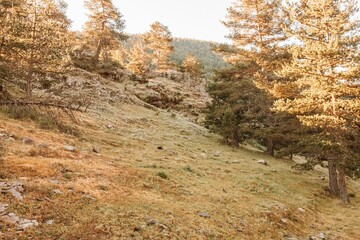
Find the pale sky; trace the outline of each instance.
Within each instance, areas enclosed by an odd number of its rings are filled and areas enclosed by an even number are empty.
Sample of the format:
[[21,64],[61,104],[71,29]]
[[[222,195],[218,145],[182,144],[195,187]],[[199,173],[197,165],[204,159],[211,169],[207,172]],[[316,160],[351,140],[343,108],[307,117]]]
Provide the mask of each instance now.
[[[156,21],[168,26],[174,37],[194,38],[195,39],[222,42],[226,41],[225,35],[228,35],[228,30],[222,25],[221,20],[225,20],[226,10],[231,4],[232,0],[113,0],[114,5],[117,7],[124,17],[126,24],[125,32],[130,33],[143,33],[149,30],[149,25]],[[75,30],[81,30],[83,23],[87,20],[83,4],[83,0],[66,0],[68,4],[68,17],[73,21],[72,28]]]

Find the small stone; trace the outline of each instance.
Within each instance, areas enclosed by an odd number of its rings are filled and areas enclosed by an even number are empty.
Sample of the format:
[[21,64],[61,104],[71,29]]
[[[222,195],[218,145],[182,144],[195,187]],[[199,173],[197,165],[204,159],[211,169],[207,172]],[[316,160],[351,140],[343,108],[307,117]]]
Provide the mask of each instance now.
[[15,197],[17,200],[21,201],[25,200],[24,199],[21,193],[16,190],[15,188],[12,188],[7,191],[12,194],[14,198]]
[[198,216],[205,218],[210,218],[210,217],[209,213],[205,212],[200,212],[199,211]]
[[320,179],[324,181],[327,179],[323,176],[321,176]]
[[53,193],[57,194],[62,195],[63,193],[61,190],[57,189],[52,191],[54,192]]
[[168,228],[166,225],[162,224],[158,224],[159,227],[163,230],[169,229]]
[[97,199],[88,194],[84,194],[82,197],[85,199],[95,200],[94,201]]
[[317,240],[317,237],[313,236],[309,236],[309,240]]
[[143,229],[147,226],[144,225],[141,225],[134,227],[134,231],[137,232],[141,231]]
[[305,213],[305,209],[301,208],[298,208],[298,211],[302,213]]
[[74,147],[69,145],[65,145],[64,148],[66,151],[69,151],[73,152],[77,149]]
[[40,148],[44,148],[45,149],[49,148],[49,145],[45,143],[42,143],[37,146]]
[[281,221],[282,222],[286,224],[289,220],[285,218],[282,218]]
[[59,184],[60,183],[59,180],[55,179],[51,179],[50,182],[50,183],[55,184]]
[[263,161],[262,159],[257,162],[257,163],[267,166],[268,166],[268,164],[264,159]]
[[54,220],[47,220],[45,223],[45,224],[50,225],[52,225],[54,222]]
[[0,189],[2,190],[8,188],[8,186],[6,182],[0,182]]
[[7,209],[9,205],[5,203],[0,203],[0,213],[1,213],[7,210]]
[[158,146],[157,149],[159,150],[163,150],[165,149],[161,146]]
[[216,151],[214,154],[214,157],[220,157],[221,152],[220,151]]
[[231,163],[233,164],[237,164],[242,162],[238,160],[233,161]]
[[93,152],[99,154],[100,152],[100,151],[97,147],[93,146]]
[[201,153],[201,155],[200,155],[202,158],[206,158],[207,157],[206,153]]
[[31,227],[38,226],[38,222],[36,220],[20,219],[19,222],[18,228],[23,229],[25,229]]
[[277,173],[277,170],[276,169],[272,169],[271,172]]
[[108,124],[107,123],[106,128],[111,129],[115,128],[114,127],[112,124]]
[[7,223],[14,224],[18,222],[19,221],[19,217],[14,213],[8,213],[10,214],[1,217],[2,220]]
[[31,144],[35,141],[29,138],[23,138],[22,141],[23,144]]
[[321,232],[319,235],[319,237],[321,240],[325,240],[326,238],[325,234]]
[[16,140],[16,139],[12,137],[8,137],[10,138],[6,139],[7,142],[15,142]]
[[157,221],[153,219],[148,219],[146,222],[147,226],[154,225],[158,222]]

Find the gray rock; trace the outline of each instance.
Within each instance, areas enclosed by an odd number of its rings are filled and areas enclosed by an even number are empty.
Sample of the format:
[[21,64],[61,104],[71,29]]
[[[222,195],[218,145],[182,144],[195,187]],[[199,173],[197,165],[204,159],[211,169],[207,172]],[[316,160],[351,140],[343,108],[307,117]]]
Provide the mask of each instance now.
[[16,224],[20,219],[15,213],[8,213],[10,214],[1,217],[1,218],[4,222],[12,224]]
[[166,225],[162,224],[158,224],[159,227],[163,230],[169,229],[168,228]]
[[50,183],[55,184],[59,184],[60,183],[59,180],[55,179],[51,179],[50,182]]
[[324,181],[327,179],[323,176],[321,176],[320,179]]
[[52,225],[54,222],[54,220],[47,220],[45,223],[45,224],[50,225]]
[[8,137],[10,138],[6,139],[7,142],[15,142],[16,140],[16,139],[12,137]]
[[8,186],[6,182],[0,182],[0,189],[2,190],[6,188],[8,188]]
[[9,205],[5,203],[0,203],[0,214],[6,211]]
[[50,147],[49,145],[45,143],[42,143],[38,145],[39,148],[43,148],[46,149]]
[[54,192],[53,193],[57,194],[62,195],[63,193],[61,190],[57,189],[52,191]]
[[220,151],[216,151],[214,154],[214,157],[220,157],[221,152]]
[[29,145],[34,143],[34,140],[33,140],[29,138],[23,138],[22,141],[23,144],[28,144]]
[[157,224],[157,221],[153,219],[147,219],[146,222],[147,226],[149,226]]
[[113,129],[115,127],[111,124],[108,124],[104,126],[109,129]]
[[38,222],[36,220],[20,219],[18,224],[18,228],[22,230],[26,229],[26,228],[38,226]]
[[85,199],[89,199],[94,201],[97,199],[88,194],[84,194],[82,197]]
[[282,217],[281,222],[286,224],[287,222],[288,224],[289,219],[283,218]]
[[74,152],[76,149],[74,146],[66,145],[65,144],[64,148],[67,152],[68,151]]
[[198,216],[205,218],[210,218],[210,214],[206,212],[200,212],[199,211]]
[[93,147],[93,152],[99,154],[100,152],[99,148],[98,148],[94,146]]
[[325,234],[321,232],[318,237],[322,240],[325,240],[326,238]]
[[11,188],[7,191],[13,195],[13,198],[14,196],[17,200],[21,201],[25,200],[24,199],[21,193],[19,192],[14,188]]
[[305,213],[305,209],[301,208],[298,208],[298,211],[301,213]]
[[262,159],[257,162],[258,163],[262,165],[268,166],[268,163],[264,160]]

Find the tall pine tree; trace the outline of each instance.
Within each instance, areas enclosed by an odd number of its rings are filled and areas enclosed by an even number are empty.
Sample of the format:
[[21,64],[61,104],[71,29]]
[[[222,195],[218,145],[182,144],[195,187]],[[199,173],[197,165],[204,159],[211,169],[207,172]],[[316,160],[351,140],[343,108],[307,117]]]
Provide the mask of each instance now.
[[[233,66],[233,71],[238,77],[227,77],[232,83],[222,90],[231,92],[235,91],[242,94],[236,94],[237,98],[230,102],[223,101],[222,106],[218,104],[217,108],[223,108],[228,109],[229,105],[235,107],[242,102],[249,105],[246,115],[239,115],[243,120],[238,123],[246,127],[246,119],[257,122],[257,128],[249,128],[252,133],[245,133],[248,138],[256,136],[266,145],[267,151],[270,155],[274,155],[275,145],[279,145],[276,141],[284,141],[285,135],[279,138],[281,131],[288,132],[283,126],[288,126],[297,121],[290,121],[291,117],[285,117],[280,114],[273,113],[271,110],[273,99],[263,91],[257,88],[262,87],[263,79],[272,80],[277,78],[274,72],[280,67],[282,62],[288,61],[288,56],[280,44],[286,37],[280,26],[281,20],[281,14],[279,6],[280,1],[274,0],[270,1],[258,0],[253,1],[245,0],[236,0],[228,10],[227,20],[224,24],[231,32],[228,37],[232,40],[234,46],[223,45],[217,46],[215,51],[223,55],[225,60]],[[249,89],[254,89],[253,95],[245,93]],[[212,95],[217,94],[222,94],[216,90]],[[237,84],[236,81],[243,82]],[[241,125],[236,128],[241,129]],[[249,116],[251,112],[253,116]]]
[[172,44],[173,39],[171,33],[167,27],[158,22],[155,22],[150,26],[151,28],[149,32],[145,34],[144,38],[148,48],[151,52],[152,56],[152,63],[156,71],[163,72],[171,68],[171,66],[169,58],[174,51],[174,48]]
[[275,102],[276,111],[284,111],[297,116],[304,125],[321,130],[322,133],[318,135],[318,144],[329,162],[330,191],[336,195],[340,194],[343,203],[349,203],[345,180],[346,164],[356,158],[359,162],[359,156],[354,155],[354,149],[359,149],[360,145],[355,135],[359,131],[360,121],[360,90],[359,75],[360,71],[359,52],[360,39],[359,32],[359,22],[353,17],[357,10],[356,1],[334,0],[301,0],[297,3],[288,4],[287,11],[291,24],[287,26],[287,34],[298,42],[289,50],[293,57],[291,63],[286,64],[278,74],[284,78],[272,85],[270,90],[280,99]]
[[83,32],[85,42],[91,46],[95,49],[93,57],[93,64],[95,65],[99,63],[100,54],[104,53],[105,57],[107,56],[110,49],[117,49],[120,43],[128,37],[124,34],[125,22],[122,18],[121,14],[118,10],[113,4],[111,0],[85,0],[85,6],[90,13],[88,16],[88,20],[85,24]]
[[[1,49],[0,58],[4,59],[12,72],[17,73],[16,81],[25,80],[25,84],[26,98],[31,99],[35,81],[48,74],[58,72],[66,59],[70,36],[69,30],[70,22],[65,15],[66,5],[63,1],[45,0],[32,0],[22,1],[18,0],[16,1],[7,1],[5,13],[5,21],[2,19],[1,23],[4,27],[5,31],[1,44]],[[6,76],[11,78],[12,74]],[[18,83],[19,86],[23,84]]]

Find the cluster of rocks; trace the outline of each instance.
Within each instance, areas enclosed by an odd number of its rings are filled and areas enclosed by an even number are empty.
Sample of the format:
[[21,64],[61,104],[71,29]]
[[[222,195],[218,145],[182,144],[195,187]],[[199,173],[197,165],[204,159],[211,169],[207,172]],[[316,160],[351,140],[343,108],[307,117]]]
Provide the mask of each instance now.
[[22,182],[14,181],[12,182],[0,182],[0,192],[3,193],[9,193],[15,198],[20,201],[23,201],[24,199],[24,198],[22,194],[24,191],[23,184]]
[[[8,213],[7,211],[9,207],[9,204],[0,202],[0,219],[4,222],[10,224],[15,224],[18,231],[22,231],[30,227],[38,226],[38,222],[35,220],[31,220],[24,218],[19,217],[19,216],[12,212]],[[23,201],[24,199],[23,194],[24,190],[23,183],[18,181],[14,181],[12,182],[0,182],[0,189],[1,193],[9,193],[15,198],[19,201]]]

